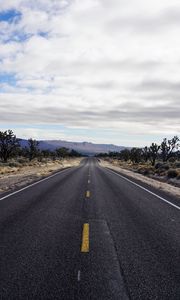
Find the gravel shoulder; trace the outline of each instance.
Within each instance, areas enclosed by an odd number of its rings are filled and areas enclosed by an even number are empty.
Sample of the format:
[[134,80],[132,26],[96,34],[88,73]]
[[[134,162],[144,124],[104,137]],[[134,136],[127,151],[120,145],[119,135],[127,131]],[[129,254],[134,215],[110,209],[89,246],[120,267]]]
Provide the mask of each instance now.
[[104,167],[110,168],[121,173],[122,175],[126,175],[132,178],[133,180],[133,178],[145,183],[155,188],[165,192],[180,199],[180,188],[173,186],[167,183],[161,182],[159,181],[145,176],[134,172],[129,170],[124,169],[118,166],[115,166],[109,162],[102,160],[100,160],[100,165]]
[[15,189],[23,187],[35,181],[48,176],[56,172],[69,167],[78,166],[80,163],[81,159],[77,158],[73,159],[67,159],[69,160],[64,159],[60,161],[59,160],[47,162],[48,163],[35,162],[30,166],[24,166],[17,168],[16,167],[12,168],[4,168],[1,170],[0,179],[0,195],[6,192],[15,190]]

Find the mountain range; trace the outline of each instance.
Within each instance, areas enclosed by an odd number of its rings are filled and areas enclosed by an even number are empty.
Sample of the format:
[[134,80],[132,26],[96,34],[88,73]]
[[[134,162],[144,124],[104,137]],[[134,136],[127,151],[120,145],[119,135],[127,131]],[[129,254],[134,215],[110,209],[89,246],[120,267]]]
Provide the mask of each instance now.
[[[61,140],[40,140],[39,143],[39,149],[41,150],[45,150],[47,149],[52,151],[58,148],[60,148],[65,147],[69,149],[73,149],[84,155],[92,156],[99,153],[118,152],[122,151],[124,149],[128,147],[114,145],[112,144],[96,144],[88,142],[73,142]],[[28,146],[28,141],[24,139],[20,139],[20,143],[22,147]]]

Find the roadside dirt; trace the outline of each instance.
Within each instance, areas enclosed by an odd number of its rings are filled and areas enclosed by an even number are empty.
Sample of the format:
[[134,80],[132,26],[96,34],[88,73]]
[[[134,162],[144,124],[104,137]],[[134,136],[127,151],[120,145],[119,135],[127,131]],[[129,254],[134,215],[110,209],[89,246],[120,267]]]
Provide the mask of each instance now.
[[8,167],[0,168],[0,195],[5,192],[10,191],[12,191],[17,188],[23,187],[32,182],[50,175],[59,170],[61,170],[65,168],[74,166],[78,166],[81,160],[82,159],[76,158],[78,159],[70,159],[66,160],[66,159],[60,161],[58,160],[54,161],[50,161],[46,163],[35,162],[30,166],[14,167],[10,168]]
[[115,166],[107,161],[101,160],[100,163],[100,165],[104,167],[108,167],[114,170],[120,172],[123,176],[123,174],[135,179],[139,180],[151,186],[161,190],[180,199],[180,188],[173,186],[167,183],[161,182],[157,180],[149,178],[145,176],[134,172],[129,170],[124,169],[118,166]]

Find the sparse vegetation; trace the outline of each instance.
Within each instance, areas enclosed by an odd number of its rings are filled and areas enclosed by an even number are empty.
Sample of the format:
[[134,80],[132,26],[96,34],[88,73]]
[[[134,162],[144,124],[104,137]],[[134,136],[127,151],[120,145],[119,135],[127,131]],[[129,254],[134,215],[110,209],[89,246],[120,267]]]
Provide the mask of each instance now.
[[[125,149],[120,152],[99,153],[97,157],[106,159],[114,164],[126,169],[132,170],[144,175],[161,180],[168,181],[177,185],[180,178],[180,140],[177,135],[170,139],[164,138],[160,145],[153,143],[148,147],[140,148],[134,147]],[[77,158],[82,156],[78,152],[72,149],[63,148],[59,148],[53,151],[46,149],[41,150],[39,146],[39,142],[30,138],[27,145],[23,147],[21,146],[20,141],[13,132],[11,129],[4,132],[0,131],[0,175],[5,174],[18,173],[22,168],[29,167],[34,167],[58,162],[60,165],[63,160],[68,160],[72,158]]]
[[164,138],[161,144],[151,143],[150,147],[126,149],[120,152],[102,153],[96,156],[102,158],[108,161],[123,168],[137,172],[146,176],[164,181],[167,181],[176,185],[180,185],[178,182],[180,178],[180,141],[177,135],[173,137],[173,138],[169,140],[166,138]]
[[28,155],[30,162],[33,158],[38,157],[39,153],[39,149],[38,148],[39,142],[34,139],[30,138],[29,140],[28,138],[28,148],[26,149],[27,153],[27,154]]
[[42,151],[39,147],[39,142],[32,138],[28,139],[28,143],[27,146],[22,147],[20,144],[20,140],[16,138],[16,136],[11,129],[6,131],[3,131],[5,132],[0,131],[0,159],[3,164],[4,162],[4,164],[13,159],[17,161],[15,162],[10,162],[11,166],[16,163],[22,164],[26,163],[27,165],[27,158],[30,162],[35,159],[41,162],[44,160],[45,163],[48,160],[54,160],[58,159],[60,160],[63,158],[81,157],[81,154],[74,150],[65,148],[64,147],[56,149],[55,151],[51,151],[47,149],[43,149]]
[[77,152],[73,150],[65,148],[61,148],[55,151],[46,150],[41,150],[39,146],[39,142],[33,139],[29,139],[26,145],[22,146],[21,144],[21,140],[17,139],[15,135],[12,130],[9,130],[4,132],[0,131],[0,193],[16,187],[25,185],[30,182],[39,178],[40,177],[46,176],[53,172],[67,167],[79,165],[81,155]]
[[9,160],[8,159],[16,155],[18,151],[19,146],[19,141],[14,134],[12,130],[7,130],[9,131],[3,131],[5,132],[0,131],[0,156],[1,160],[5,163]]
[[164,138],[160,146],[161,151],[161,155],[163,162],[166,162],[168,159],[173,158],[175,151],[178,150],[179,146],[180,146],[179,141],[180,141],[178,137],[179,136],[174,136],[171,140],[167,140],[167,138]]
[[174,178],[178,176],[178,171],[175,169],[171,169],[167,171],[169,172],[167,174],[169,178]]

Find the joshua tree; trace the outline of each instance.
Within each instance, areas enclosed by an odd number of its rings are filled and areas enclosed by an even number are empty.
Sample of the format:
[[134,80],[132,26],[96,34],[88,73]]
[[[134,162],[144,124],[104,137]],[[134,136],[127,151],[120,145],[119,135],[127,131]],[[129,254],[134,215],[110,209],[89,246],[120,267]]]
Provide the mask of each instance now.
[[171,140],[167,140],[167,138],[164,138],[161,144],[161,148],[160,146],[163,161],[165,162],[166,161],[172,156],[174,151],[179,149],[180,143],[179,145],[180,138],[179,140],[178,136],[174,136]]
[[158,152],[160,148],[160,146],[155,143],[152,143],[149,149],[150,159],[153,167],[155,164],[156,160],[158,156]]
[[149,158],[149,149],[146,145],[142,150],[142,156],[145,162],[147,162]]
[[38,148],[39,142],[34,139],[30,138],[29,140],[28,138],[28,145],[29,147],[27,151],[28,151],[29,160],[31,161],[33,158],[37,157],[39,153],[39,149]]
[[130,157],[132,161],[132,162],[137,163],[139,163],[141,161],[142,155],[142,149],[140,148],[132,148],[130,152]]
[[56,149],[56,153],[58,157],[64,158],[68,156],[69,156],[69,149],[64,147]]
[[8,159],[12,156],[16,154],[19,147],[19,141],[14,134],[12,130],[9,130],[4,132],[0,131],[0,156],[3,161],[3,162],[7,162]]
[[120,153],[120,158],[126,161],[128,161],[130,158],[130,150],[128,149],[123,149]]

